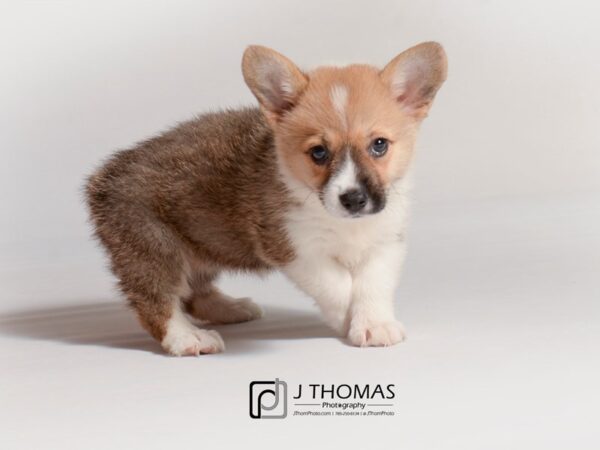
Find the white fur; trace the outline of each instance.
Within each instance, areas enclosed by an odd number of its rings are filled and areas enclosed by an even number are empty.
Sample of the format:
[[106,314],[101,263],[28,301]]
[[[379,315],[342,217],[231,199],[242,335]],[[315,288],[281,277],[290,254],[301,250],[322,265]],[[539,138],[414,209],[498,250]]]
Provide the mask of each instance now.
[[291,84],[288,80],[284,79],[283,78],[280,82],[280,88],[282,93],[287,96],[291,96],[294,92],[293,88]]
[[172,302],[173,308],[171,316],[167,323],[165,336],[162,341],[161,344],[166,351],[175,356],[192,355],[197,355],[207,353],[217,353],[222,352],[225,348],[224,343],[221,337],[216,331],[200,329],[192,324],[181,309],[180,301],[178,296],[173,296]]
[[394,314],[393,299],[405,252],[405,246],[402,239],[377,248],[372,257],[368,258],[354,271],[353,282],[351,312],[351,320],[348,338],[356,346],[384,346],[394,344],[404,339],[404,328],[395,318]]
[[359,184],[357,178],[357,173],[356,166],[350,155],[347,155],[338,171],[332,176],[324,190],[324,198],[325,208],[331,213],[343,217],[350,217],[350,213],[344,208],[340,202],[339,196],[343,193],[351,189],[359,189]]
[[348,89],[344,86],[340,84],[335,84],[330,91],[330,97],[333,107],[341,121],[343,128],[347,128],[346,108],[348,101]]
[[300,288],[314,298],[323,312],[327,322],[342,334],[346,334],[354,345],[391,345],[400,341],[404,336],[401,324],[395,320],[393,304],[394,293],[402,264],[404,249],[403,235],[407,210],[407,192],[409,185],[407,177],[395,183],[389,190],[386,207],[377,214],[351,219],[336,217],[326,210],[318,197],[307,188],[292,178],[286,168],[280,165],[283,178],[291,192],[298,200],[299,206],[289,211],[286,218],[287,231],[296,252],[296,259],[283,268],[283,272]]

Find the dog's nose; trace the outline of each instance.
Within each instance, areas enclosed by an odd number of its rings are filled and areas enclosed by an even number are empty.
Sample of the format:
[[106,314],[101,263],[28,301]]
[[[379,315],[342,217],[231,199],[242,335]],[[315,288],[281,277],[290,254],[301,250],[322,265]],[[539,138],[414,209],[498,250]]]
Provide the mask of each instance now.
[[345,209],[352,213],[356,213],[362,210],[366,206],[367,202],[367,195],[363,190],[359,189],[352,189],[347,191],[339,196],[340,203],[344,206]]

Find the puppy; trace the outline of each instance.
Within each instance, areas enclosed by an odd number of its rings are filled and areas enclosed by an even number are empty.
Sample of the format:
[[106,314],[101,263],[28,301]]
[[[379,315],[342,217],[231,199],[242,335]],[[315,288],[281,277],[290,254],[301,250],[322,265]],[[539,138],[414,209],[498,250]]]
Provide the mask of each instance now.
[[189,318],[215,324],[236,323],[260,318],[262,310],[248,298],[235,299],[219,291],[214,282],[221,271],[262,272],[278,269],[318,303],[326,322],[355,346],[390,346],[404,339],[403,327],[394,316],[394,294],[404,255],[404,231],[407,208],[408,172],[418,129],[446,76],[446,57],[441,45],[429,41],[411,48],[395,57],[383,70],[366,65],[323,67],[305,73],[281,54],[265,47],[251,46],[244,53],[242,64],[244,78],[261,107],[205,114],[113,156],[87,180],[86,193],[95,234],[106,249],[121,288],[145,329],[172,355],[197,355],[224,351],[224,342],[217,332],[196,327]]

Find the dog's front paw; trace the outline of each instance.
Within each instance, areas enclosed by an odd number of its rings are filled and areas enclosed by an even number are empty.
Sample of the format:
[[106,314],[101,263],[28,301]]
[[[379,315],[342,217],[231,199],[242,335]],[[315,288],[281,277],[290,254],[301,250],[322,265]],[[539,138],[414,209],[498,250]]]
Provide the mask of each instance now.
[[405,333],[403,325],[397,321],[392,321],[388,322],[382,322],[369,325],[356,326],[352,325],[348,334],[348,338],[353,345],[362,347],[371,346],[390,346],[399,343],[405,339]]

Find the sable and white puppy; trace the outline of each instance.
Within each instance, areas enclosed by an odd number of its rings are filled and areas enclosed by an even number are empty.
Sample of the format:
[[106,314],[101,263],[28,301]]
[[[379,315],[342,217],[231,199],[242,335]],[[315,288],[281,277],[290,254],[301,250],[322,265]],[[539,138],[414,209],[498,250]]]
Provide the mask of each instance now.
[[86,193],[97,237],[109,252],[112,268],[142,325],[173,355],[195,355],[225,350],[219,333],[196,327],[189,317],[220,324],[246,321],[261,317],[261,309],[249,299],[234,299],[219,291],[213,284],[220,271],[266,271],[278,268],[316,301],[329,324],[356,346],[390,346],[404,339],[404,330],[394,315],[394,294],[404,255],[404,229],[408,170],[419,125],[427,114],[436,93],[446,77],[446,57],[439,43],[418,44],[394,58],[382,71],[371,66],[323,67],[304,73],[287,58],[268,48],[253,45],[245,51],[242,66],[244,77],[261,107],[205,114],[114,156],[88,180]]

